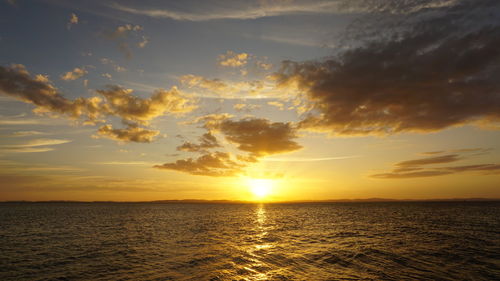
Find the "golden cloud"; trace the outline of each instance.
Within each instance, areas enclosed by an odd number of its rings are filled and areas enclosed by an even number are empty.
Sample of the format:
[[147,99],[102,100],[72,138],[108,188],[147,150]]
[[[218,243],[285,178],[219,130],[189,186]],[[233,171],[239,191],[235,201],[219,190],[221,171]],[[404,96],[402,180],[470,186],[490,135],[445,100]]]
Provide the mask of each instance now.
[[97,90],[96,92],[103,96],[105,99],[104,107],[109,114],[121,117],[122,119],[147,124],[150,120],[168,113],[169,114],[179,114],[189,112],[196,108],[196,106],[192,105],[187,97],[183,95],[174,87],[169,90],[165,90],[161,89],[154,92],[150,98],[143,99],[132,95],[133,90],[124,88],[117,86],[109,86],[107,90]]
[[199,138],[200,142],[199,144],[195,144],[190,142],[186,142],[182,144],[183,145],[177,147],[177,150],[181,151],[194,152],[198,152],[205,151],[212,148],[220,147],[220,145],[217,140],[215,136],[214,136],[209,132],[204,134]]
[[159,134],[159,131],[154,130],[150,130],[143,128],[130,124],[124,129],[113,129],[112,125],[107,124],[100,127],[97,132],[98,136],[104,137],[123,142],[130,142],[149,143],[153,141],[155,137]]
[[13,144],[0,145],[0,152],[18,152],[22,153],[41,152],[51,151],[55,149],[46,146],[51,146],[63,144],[71,142],[71,140],[63,139],[35,139],[20,143]]
[[[96,96],[89,98],[78,98],[74,100],[70,100],[61,95],[46,77],[38,75],[33,79],[23,65],[13,65],[8,67],[0,67],[0,92],[11,97],[36,106],[34,110],[37,113],[45,113],[58,116],[62,115],[72,119],[84,118],[84,123],[90,123],[103,122],[102,118],[109,116],[116,116],[127,122],[135,122],[146,125],[153,119],[166,114],[182,114],[192,110],[197,107],[190,103],[188,97],[179,92],[175,87],[170,90],[159,89],[148,98],[140,98],[132,95],[132,90],[122,88],[118,86],[111,86],[106,90],[99,90],[95,92],[103,97]],[[120,139],[119,131],[102,130],[115,139]],[[131,137],[131,141],[139,140],[143,142],[149,138]],[[132,131],[137,134],[139,129],[128,128],[124,131]]]
[[207,153],[195,159],[191,158],[184,160],[178,160],[172,163],[166,163],[162,165],[156,165],[155,168],[178,171],[188,173],[194,175],[214,176],[218,177],[223,176],[234,176],[242,172],[243,165],[233,161],[228,153],[220,152],[215,152],[213,153]]
[[243,103],[238,103],[240,104],[236,104],[232,107],[237,111],[244,111],[249,112],[253,110],[258,109],[262,106],[259,105]]
[[80,78],[89,73],[88,72],[84,67],[78,68],[79,67],[75,68],[71,71],[69,71],[64,74],[60,76],[61,79],[67,81],[72,81]]
[[[256,163],[260,158],[269,155],[290,152],[303,148],[293,140],[297,137],[294,129],[290,123],[272,122],[266,119],[251,118],[247,118],[235,121],[231,120],[231,116],[227,114],[212,114],[197,118],[194,123],[202,123],[204,128],[210,131],[202,136],[199,144],[194,144],[187,142],[178,147],[177,150],[202,153],[200,157],[196,159],[190,158],[187,159],[155,166],[157,168],[180,171],[196,175],[215,176],[234,176],[238,174],[251,163]],[[212,132],[220,132],[230,142],[236,145],[238,149],[247,153],[246,155],[236,155],[236,159],[231,159],[228,153],[219,152],[211,153],[206,150],[220,146]]]
[[227,67],[239,67],[243,66],[247,64],[247,61],[250,56],[249,54],[245,53],[239,53],[239,54],[232,51],[227,51],[225,54],[219,55],[218,60],[219,65]]
[[67,28],[68,30],[71,29],[72,25],[74,25],[78,24],[79,20],[79,19],[76,14],[72,13],[71,12],[69,22],[67,24]]

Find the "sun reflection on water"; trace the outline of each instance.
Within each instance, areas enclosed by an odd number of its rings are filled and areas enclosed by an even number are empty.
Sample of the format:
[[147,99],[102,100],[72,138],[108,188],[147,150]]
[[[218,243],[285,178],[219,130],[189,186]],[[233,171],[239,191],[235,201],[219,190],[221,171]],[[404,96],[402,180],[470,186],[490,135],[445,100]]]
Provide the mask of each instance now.
[[255,213],[255,222],[253,230],[253,235],[252,240],[255,242],[246,249],[247,254],[251,257],[251,264],[244,268],[253,274],[249,280],[267,280],[271,277],[268,274],[269,270],[274,267],[265,261],[266,258],[273,247],[273,245],[265,240],[269,234],[269,227],[266,223],[267,219],[267,216],[264,204],[260,204],[256,206]]

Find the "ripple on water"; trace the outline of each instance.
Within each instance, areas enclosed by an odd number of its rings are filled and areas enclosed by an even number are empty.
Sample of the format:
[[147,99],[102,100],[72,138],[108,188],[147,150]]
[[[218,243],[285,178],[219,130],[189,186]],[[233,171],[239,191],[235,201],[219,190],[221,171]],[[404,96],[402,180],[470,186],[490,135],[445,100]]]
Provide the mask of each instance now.
[[395,280],[408,279],[431,280],[498,280],[500,276],[500,203],[474,203],[448,202],[442,203],[275,204],[260,205],[246,204],[194,204],[40,203],[0,203],[0,280],[289,280]]

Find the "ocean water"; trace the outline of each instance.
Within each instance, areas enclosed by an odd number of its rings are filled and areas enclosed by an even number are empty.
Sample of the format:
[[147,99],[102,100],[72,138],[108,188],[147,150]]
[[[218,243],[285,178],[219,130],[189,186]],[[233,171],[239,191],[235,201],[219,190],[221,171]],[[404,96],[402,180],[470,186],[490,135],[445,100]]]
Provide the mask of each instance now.
[[295,204],[180,204],[126,203],[0,203],[0,280],[412,280],[500,280],[500,202],[425,202],[403,203],[317,203]]

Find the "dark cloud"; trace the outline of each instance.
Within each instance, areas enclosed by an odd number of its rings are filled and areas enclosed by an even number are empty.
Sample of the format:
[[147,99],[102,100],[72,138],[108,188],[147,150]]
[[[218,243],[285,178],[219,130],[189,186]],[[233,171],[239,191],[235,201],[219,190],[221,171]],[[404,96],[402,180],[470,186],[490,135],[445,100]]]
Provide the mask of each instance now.
[[191,158],[184,160],[178,160],[172,163],[166,163],[162,165],[156,165],[155,168],[179,171],[195,175],[213,176],[220,177],[234,176],[242,172],[243,165],[232,160],[228,153],[220,152],[215,152],[213,153],[207,153],[195,159]]
[[491,148],[465,148],[461,149],[457,149],[447,150],[435,151],[423,152],[419,154],[426,155],[434,155],[446,153],[471,153],[477,155],[484,154],[489,152],[493,149]]
[[195,152],[205,151],[208,149],[219,147],[220,147],[220,145],[217,140],[215,136],[214,136],[209,132],[204,134],[199,138],[200,142],[199,144],[195,144],[190,142],[186,142],[176,148],[180,151]]
[[[470,124],[500,122],[500,48],[500,25],[497,20],[474,24],[479,10],[471,5],[457,5],[425,9],[425,17],[422,13],[401,15],[397,18],[408,17],[405,23],[406,29],[391,38],[380,37],[365,43],[358,42],[359,47],[353,48],[334,57],[318,62],[301,62],[285,61],[275,77],[280,86],[297,85],[305,94],[307,101],[311,103],[312,109],[299,124],[301,128],[319,130],[341,135],[389,134],[404,132],[427,132],[441,130],[449,127]],[[480,1],[481,12],[494,5],[498,9],[500,2]],[[379,27],[378,34],[384,34],[387,30]],[[392,21],[390,27],[395,27],[399,21]],[[471,3],[475,1],[457,1],[457,3]]]
[[271,122],[267,119],[251,118],[247,118],[236,121],[227,119],[219,123],[216,128],[224,135],[227,140],[237,145],[238,150],[249,152],[256,156],[263,156],[281,153],[292,152],[303,147],[293,140],[297,137],[295,130],[290,123],[276,122]]
[[[500,173],[500,164],[479,164],[469,165],[447,166],[443,166],[438,164],[445,164],[462,160],[468,158],[462,155],[451,154],[445,155],[403,161],[395,164],[393,170],[389,172],[371,175],[372,178],[387,179],[401,179],[408,178],[429,177],[454,174],[469,172],[479,172],[483,174],[496,174]],[[472,149],[460,149],[465,153],[469,152]],[[485,150],[483,149],[474,149],[474,151],[481,150]]]
[[434,157],[419,159],[409,160],[397,163],[396,166],[401,167],[408,167],[425,165],[446,163],[455,162],[461,159],[459,155],[453,154],[449,154],[451,155],[446,155]]
[[446,151],[430,151],[426,152],[423,152],[420,154],[425,155],[432,155],[441,154],[445,152]]
[[[199,144],[195,144],[187,142],[177,148],[178,150],[201,153],[202,154],[198,159],[189,158],[185,160],[177,160],[176,162],[155,166],[159,168],[180,171],[196,175],[215,176],[233,176],[241,173],[243,169],[251,163],[257,163],[261,157],[269,155],[290,152],[303,148],[293,140],[297,137],[295,130],[291,123],[273,122],[266,119],[252,118],[246,118],[238,120],[231,120],[231,116],[224,114],[213,114],[197,118],[194,122],[200,124],[209,131],[202,136]],[[220,133],[230,142],[236,145],[239,150],[248,153],[244,155],[235,155],[235,159],[231,159],[229,154],[221,152],[209,153],[206,149],[220,147],[219,143],[212,132],[216,132]]]
[[90,120],[98,119],[102,112],[101,99],[96,97],[87,99],[81,98],[70,100],[62,96],[52,84],[48,80],[46,76],[38,75],[32,78],[24,66],[19,64],[15,64],[7,67],[0,66],[0,93],[7,95],[24,102],[32,104],[36,106],[35,112],[56,114],[60,115],[64,115],[74,119],[85,116]]
[[453,172],[441,170],[427,170],[425,171],[418,171],[402,173],[383,173],[379,174],[371,175],[372,178],[385,179],[404,179],[409,178],[430,177],[448,175],[452,173]]

